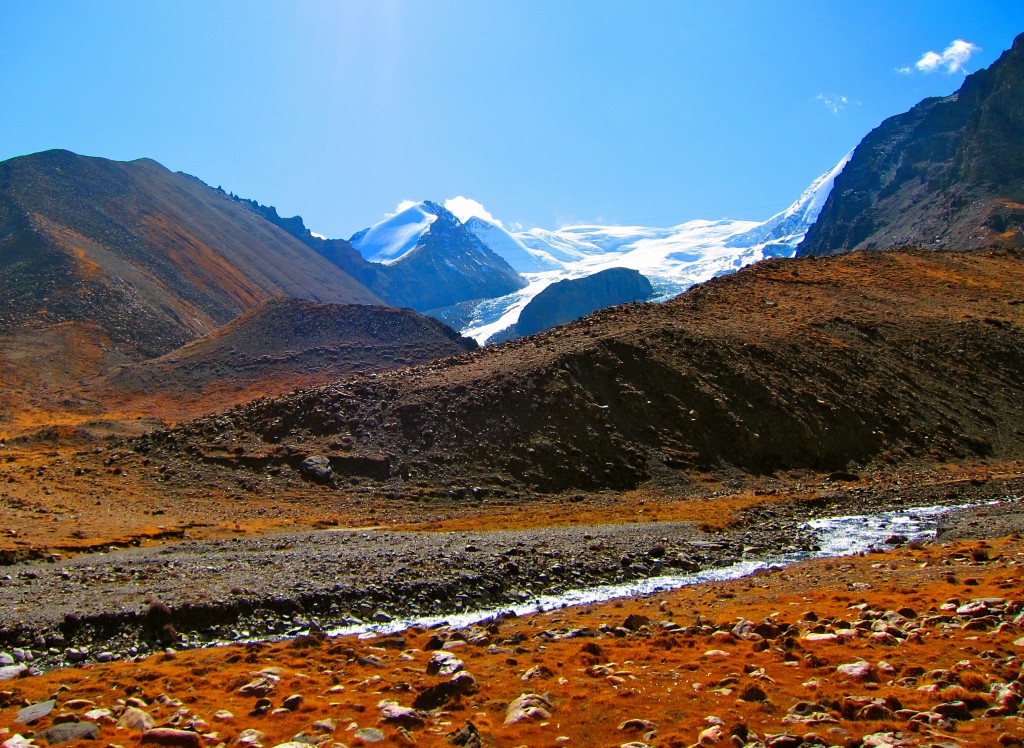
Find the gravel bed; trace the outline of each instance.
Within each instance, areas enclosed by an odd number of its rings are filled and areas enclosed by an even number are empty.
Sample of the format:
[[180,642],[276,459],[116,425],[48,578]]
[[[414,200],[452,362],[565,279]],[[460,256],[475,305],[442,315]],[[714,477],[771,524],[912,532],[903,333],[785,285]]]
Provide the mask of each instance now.
[[[305,532],[228,540],[184,542],[166,546],[79,556],[58,562],[12,565],[0,577],[0,647],[15,654],[16,666],[54,667],[65,663],[126,658],[166,648],[201,646],[224,640],[293,636],[316,626],[325,629],[364,622],[455,613],[515,604],[540,594],[730,565],[740,560],[769,559],[780,554],[816,550],[814,534],[802,526],[809,518],[851,513],[848,494],[795,505],[764,505],[744,511],[743,524],[730,532],[706,534],[690,523],[661,523],[563,527],[513,531],[412,533],[371,530]],[[907,497],[862,497],[855,509],[859,514],[923,503],[912,491]],[[970,526],[968,518],[957,520],[964,534],[985,534],[986,524]],[[963,496],[946,496],[932,503],[957,503]]]

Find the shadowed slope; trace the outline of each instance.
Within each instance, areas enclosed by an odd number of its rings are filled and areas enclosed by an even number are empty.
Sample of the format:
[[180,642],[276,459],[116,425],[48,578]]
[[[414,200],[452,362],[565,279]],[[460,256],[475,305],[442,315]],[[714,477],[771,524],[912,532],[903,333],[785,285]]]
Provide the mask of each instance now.
[[127,366],[91,384],[91,393],[110,405],[119,403],[137,409],[151,402],[154,411],[175,419],[206,413],[259,396],[283,394],[293,389],[328,383],[355,372],[371,372],[463,353],[478,347],[471,339],[461,337],[443,324],[409,310],[365,305],[331,305],[293,299],[275,299],[190,344],[158,358]]
[[244,448],[248,468],[265,471],[299,451],[338,455],[339,464],[363,456],[374,458],[376,479],[418,478],[432,482],[510,482],[548,490],[631,487],[651,477],[664,481],[684,480],[690,470],[728,466],[758,473],[791,468],[834,470],[863,463],[1024,454],[1024,295],[1024,264],[1019,253],[904,253],[857,253],[825,260],[769,261],[698,287],[671,303],[612,308],[544,334],[428,365],[255,403],[141,442],[139,449],[157,447],[168,454],[212,454],[228,444]]

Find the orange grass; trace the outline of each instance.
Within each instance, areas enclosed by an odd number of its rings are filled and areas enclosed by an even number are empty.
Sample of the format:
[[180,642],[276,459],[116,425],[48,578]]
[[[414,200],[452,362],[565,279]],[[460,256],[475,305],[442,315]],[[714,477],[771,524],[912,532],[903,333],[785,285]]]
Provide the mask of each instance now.
[[[782,624],[800,622],[811,610],[820,618],[856,619],[860,602],[881,610],[906,605],[923,614],[950,600],[1020,595],[1024,542],[1013,538],[986,543],[987,561],[972,561],[977,542],[803,563],[784,570],[729,583],[702,585],[660,595],[567,609],[500,622],[491,637],[503,652],[469,644],[453,650],[476,680],[480,691],[426,718],[426,727],[412,731],[418,745],[447,745],[444,735],[470,720],[492,746],[547,745],[616,746],[640,737],[617,729],[625,719],[648,719],[659,725],[651,745],[680,747],[694,744],[709,715],[723,719],[727,733],[741,725],[762,734],[788,731],[800,735],[813,731],[804,725],[783,725],[789,707],[801,700],[838,704],[848,695],[885,699],[894,706],[923,710],[952,698],[973,699],[976,719],[955,723],[953,735],[961,746],[995,746],[1001,735],[1024,737],[1019,718],[980,718],[981,710],[993,701],[984,684],[1016,676],[1002,667],[1007,658],[1021,654],[1016,627],[985,631],[930,629],[921,642],[888,647],[860,638],[843,643],[795,641],[790,662],[774,647],[759,652],[752,642],[721,636],[683,635],[653,632],[624,638],[546,640],[538,632],[620,624],[631,612],[688,625],[701,620],[771,619]],[[403,652],[389,647],[385,639],[336,638],[302,648],[291,642],[223,647],[154,656],[140,663],[122,663],[56,671],[9,682],[0,724],[25,734],[27,728],[11,723],[18,704],[43,700],[56,693],[59,703],[80,697],[110,708],[131,694],[148,702],[158,723],[202,718],[209,744],[231,743],[246,727],[262,730],[268,747],[288,740],[328,717],[338,725],[332,740],[353,745],[353,728],[378,725],[378,702],[388,698],[408,707],[418,691],[444,679],[424,672],[429,653],[421,650],[433,631],[406,631]],[[266,667],[279,668],[280,683],[270,697],[275,708],[293,692],[304,700],[296,711],[249,717],[256,698],[238,695],[237,689]],[[832,710],[837,721],[813,729],[833,744],[848,745],[870,732],[907,728],[903,721],[853,719]],[[503,726],[507,703],[526,690],[547,694],[555,708],[550,720]],[[959,671],[959,684],[929,691],[895,683],[904,674],[938,669]],[[837,674],[836,665],[858,659],[890,665],[894,673],[870,684]],[[104,726],[98,744],[139,745],[139,734]],[[923,746],[940,739],[943,730],[924,728],[908,736]],[[756,683],[768,696],[765,702],[742,701],[739,695]],[[553,674],[524,683],[522,676],[534,665],[545,665]],[[160,706],[155,700],[162,694],[182,702],[180,707]],[[212,715],[222,708],[235,714],[231,722],[217,722]],[[502,639],[518,632],[527,637],[518,645],[504,644]],[[362,664],[358,657],[378,657],[384,667]],[[394,727],[381,726],[391,740],[399,740]]]

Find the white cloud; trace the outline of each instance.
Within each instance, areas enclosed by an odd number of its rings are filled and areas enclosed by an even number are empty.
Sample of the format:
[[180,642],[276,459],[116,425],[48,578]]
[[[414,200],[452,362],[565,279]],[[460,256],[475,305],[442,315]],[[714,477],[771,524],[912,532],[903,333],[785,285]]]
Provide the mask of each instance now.
[[835,116],[850,103],[849,97],[842,95],[832,95],[818,94],[815,99],[820,102],[827,108],[831,110]]
[[463,223],[472,217],[478,217],[495,224],[499,226],[503,226],[502,222],[496,218],[478,201],[462,196],[456,196],[445,201],[444,207],[453,214]]
[[[947,73],[966,73],[964,65],[974,53],[980,51],[979,47],[967,41],[957,39],[950,43],[942,53],[931,51],[926,52],[914,65],[917,70],[924,73],[932,73],[943,67]],[[906,68],[901,68],[898,72],[903,72]]]
[[896,72],[902,75],[909,75],[913,73],[913,68],[910,66],[902,66],[895,69]]
[[399,202],[393,210],[384,214],[385,219],[390,218],[418,204],[418,202],[412,200],[404,199]]

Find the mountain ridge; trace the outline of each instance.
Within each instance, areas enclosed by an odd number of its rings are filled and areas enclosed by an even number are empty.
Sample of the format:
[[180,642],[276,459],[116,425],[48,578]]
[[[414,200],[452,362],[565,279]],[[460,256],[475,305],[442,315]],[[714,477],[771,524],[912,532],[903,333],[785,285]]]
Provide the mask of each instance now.
[[181,421],[259,397],[284,394],[298,388],[327,384],[350,375],[415,364],[475,350],[476,344],[435,320],[406,309],[368,305],[336,305],[291,298],[274,298],[198,339],[161,357],[123,366],[87,383],[88,395],[114,409],[159,412],[165,419]]
[[146,358],[168,352],[274,296],[287,295],[323,301],[381,303],[369,290],[275,227],[255,217],[194,177],[171,172],[151,159],[118,162],[56,150],[0,162],[0,261],[5,307],[1,321],[5,330],[22,323],[93,323],[101,326],[107,338],[129,358]]
[[859,249],[884,249],[905,245],[939,248],[973,249],[997,242],[1021,243],[1024,230],[1024,158],[1019,145],[1024,134],[1024,33],[990,67],[968,75],[957,92],[949,96],[924,99],[907,112],[890,117],[869,133],[856,148],[846,169],[837,177],[834,190],[798,250],[799,256],[819,256]]

